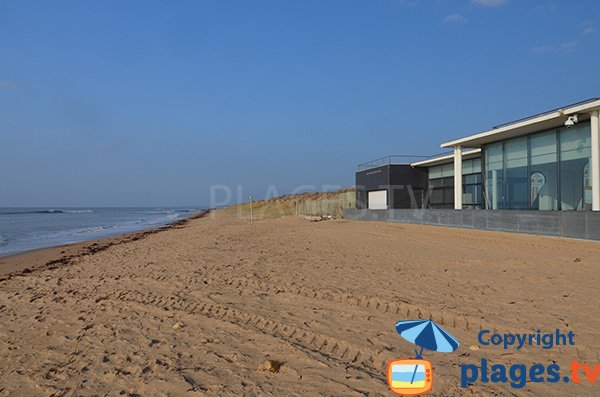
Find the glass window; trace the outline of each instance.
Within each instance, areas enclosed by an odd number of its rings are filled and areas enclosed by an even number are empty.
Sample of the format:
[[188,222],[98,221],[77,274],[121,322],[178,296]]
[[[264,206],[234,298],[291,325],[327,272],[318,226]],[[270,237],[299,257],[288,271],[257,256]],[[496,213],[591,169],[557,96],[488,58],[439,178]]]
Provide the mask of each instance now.
[[454,187],[454,177],[444,177],[446,178],[442,178],[442,186],[447,187]]
[[453,187],[451,188],[444,188],[443,191],[444,192],[443,195],[444,203],[449,204],[451,203],[454,204],[454,189]]
[[485,187],[485,200],[487,209],[496,209],[503,208],[503,146],[502,142],[488,145],[484,147],[485,157],[486,180]]
[[462,163],[462,174],[468,174],[472,173],[472,171],[473,165],[472,160],[463,160]]
[[431,179],[429,182],[429,186],[433,188],[440,187],[442,187],[442,179],[440,178],[436,179]]
[[481,204],[481,185],[477,184],[475,185],[468,185],[464,186],[463,191],[463,205],[470,206],[477,205]]
[[449,164],[444,164],[440,167],[442,167],[442,177],[452,177],[454,174],[454,164],[452,163],[447,163]]
[[481,184],[481,174],[473,174],[469,175],[464,175],[463,178],[463,184]]
[[527,166],[528,162],[527,155],[527,136],[515,139],[507,140],[504,145],[505,167],[504,208],[513,209],[525,209],[529,208],[528,201],[528,179]]
[[429,169],[428,176],[429,174],[429,179],[434,179],[441,178],[442,176],[442,170],[441,166],[433,166],[435,167],[430,167]]
[[463,167],[462,171],[463,175],[469,174],[480,173],[481,171],[481,159],[479,158],[475,158],[477,159],[472,159],[463,161]]
[[589,172],[591,151],[591,139],[590,122],[577,123],[573,128],[563,128],[559,130],[560,150],[560,186],[561,210],[578,210],[591,209],[591,177]]
[[443,193],[442,189],[432,189],[431,191],[430,202],[432,205],[441,204],[443,203]]
[[429,206],[432,208],[453,208],[454,204],[454,179],[451,175],[450,177],[438,178],[429,180],[430,195],[429,200]]
[[[579,123],[571,128],[562,128],[483,146],[483,153],[485,161],[484,190],[484,203],[486,209],[524,209],[528,208],[538,210],[591,210],[592,197],[590,168],[591,144],[590,121]],[[474,189],[464,189],[465,202],[469,201]],[[464,176],[463,181],[467,185],[475,181]]]
[[538,210],[558,210],[558,185],[557,142],[556,131],[550,131],[550,132],[532,135],[530,141],[531,164],[529,181],[530,195],[530,208]]
[[463,175],[463,208],[481,208],[482,192],[482,178],[481,173],[474,173],[476,174]]
[[481,166],[481,158],[476,158],[478,159],[473,159],[473,173],[481,173],[482,169]]

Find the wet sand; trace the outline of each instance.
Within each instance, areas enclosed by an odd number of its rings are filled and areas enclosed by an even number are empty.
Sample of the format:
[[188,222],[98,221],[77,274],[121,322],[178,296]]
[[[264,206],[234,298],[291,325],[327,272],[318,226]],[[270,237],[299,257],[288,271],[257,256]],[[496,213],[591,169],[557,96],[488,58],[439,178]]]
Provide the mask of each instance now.
[[[159,232],[146,232],[24,254],[0,260],[0,375],[0,395],[30,396],[113,395],[171,396],[184,395],[284,395],[313,396],[390,395],[385,382],[385,371],[388,359],[414,356],[414,346],[397,336],[393,323],[403,319],[431,318],[458,338],[462,345],[452,354],[424,352],[436,371],[432,396],[491,395],[598,396],[598,385],[555,383],[528,384],[522,389],[511,389],[508,385],[477,382],[467,389],[460,389],[460,364],[478,364],[482,358],[508,365],[558,362],[564,372],[574,358],[592,364],[600,362],[599,318],[594,299],[598,286],[600,243],[525,235],[400,224],[338,220],[314,222],[292,217],[264,220],[250,224],[220,211],[203,218],[195,219]],[[576,332],[576,345],[545,350],[527,346],[521,350],[476,345],[479,328],[509,332],[553,331],[557,329]],[[261,366],[267,359],[282,366],[274,373]]]

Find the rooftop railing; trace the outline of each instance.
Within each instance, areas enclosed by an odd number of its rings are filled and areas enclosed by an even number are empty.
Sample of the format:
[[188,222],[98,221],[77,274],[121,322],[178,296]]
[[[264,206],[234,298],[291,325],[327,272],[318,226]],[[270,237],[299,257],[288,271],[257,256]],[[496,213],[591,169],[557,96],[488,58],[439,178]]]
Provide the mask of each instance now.
[[574,103],[557,108],[530,116],[522,118],[512,121],[500,124],[492,127],[492,129],[497,129],[509,126],[515,124],[523,122],[554,113],[563,109],[567,109],[573,107],[578,106],[597,101],[600,99],[598,98],[592,98],[586,100]]
[[380,158],[363,163],[357,165],[357,172],[379,167],[382,166],[395,164],[398,165],[409,165],[413,163],[429,159],[446,155],[453,152],[446,152],[448,153],[437,154],[429,156],[407,155],[391,155]]

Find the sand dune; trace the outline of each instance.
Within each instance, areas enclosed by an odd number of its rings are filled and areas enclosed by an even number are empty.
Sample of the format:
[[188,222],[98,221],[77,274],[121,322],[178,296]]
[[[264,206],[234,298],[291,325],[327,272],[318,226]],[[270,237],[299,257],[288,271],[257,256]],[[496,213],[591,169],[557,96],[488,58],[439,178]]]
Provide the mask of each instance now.
[[[459,338],[461,346],[454,354],[425,353],[435,368],[434,396],[489,395],[598,396],[598,385],[533,383],[520,390],[505,385],[477,383],[467,389],[460,389],[459,365],[477,363],[483,358],[502,363],[548,363],[554,360],[566,369],[573,358],[590,363],[600,362],[600,340],[596,337],[600,322],[593,299],[597,290],[600,243],[512,234],[384,223],[329,221],[315,223],[292,217],[248,223],[221,212],[157,233],[149,233],[30,254],[0,261],[0,266],[13,272],[0,281],[0,395],[31,396],[112,395],[170,396],[185,395],[283,395],[312,396],[392,395],[386,387],[385,372],[388,359],[414,356],[414,347],[395,334],[394,324],[398,319],[431,318]],[[577,332],[576,346],[558,347],[551,350],[529,347],[519,351],[475,345],[478,329],[496,329],[503,332],[551,331],[558,328]],[[57,256],[48,267],[46,255]]]

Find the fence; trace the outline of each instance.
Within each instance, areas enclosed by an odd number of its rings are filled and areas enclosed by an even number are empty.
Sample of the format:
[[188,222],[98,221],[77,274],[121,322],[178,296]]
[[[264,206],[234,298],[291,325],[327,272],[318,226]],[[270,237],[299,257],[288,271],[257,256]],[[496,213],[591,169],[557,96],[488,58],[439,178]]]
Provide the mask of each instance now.
[[310,200],[302,200],[297,202],[297,215],[318,216],[329,216],[342,217],[344,209],[352,208],[356,208],[356,194],[354,190],[336,194],[333,198]]

